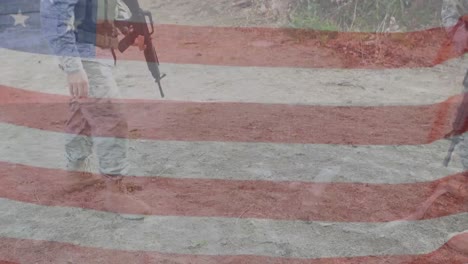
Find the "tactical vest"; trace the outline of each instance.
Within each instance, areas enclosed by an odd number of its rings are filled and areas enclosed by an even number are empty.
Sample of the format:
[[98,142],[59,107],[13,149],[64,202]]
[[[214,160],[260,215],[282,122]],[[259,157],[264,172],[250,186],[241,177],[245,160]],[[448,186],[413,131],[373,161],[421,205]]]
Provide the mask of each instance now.
[[116,16],[116,0],[79,0],[76,6],[75,5],[74,16],[75,35],[77,43],[88,43],[106,49],[115,49],[118,45],[117,31],[114,25],[114,20]]

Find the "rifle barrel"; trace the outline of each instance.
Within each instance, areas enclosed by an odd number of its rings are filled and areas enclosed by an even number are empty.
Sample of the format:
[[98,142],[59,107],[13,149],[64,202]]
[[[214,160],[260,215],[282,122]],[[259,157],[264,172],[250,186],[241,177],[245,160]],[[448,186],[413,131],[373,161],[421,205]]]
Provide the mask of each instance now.
[[451,160],[453,152],[454,152],[456,146],[460,141],[458,137],[457,138],[453,138],[451,141],[451,144],[448,151],[446,158],[444,160],[443,164],[446,168],[447,167]]
[[161,85],[160,81],[156,81],[156,82],[158,85],[160,94],[163,99],[165,96]]

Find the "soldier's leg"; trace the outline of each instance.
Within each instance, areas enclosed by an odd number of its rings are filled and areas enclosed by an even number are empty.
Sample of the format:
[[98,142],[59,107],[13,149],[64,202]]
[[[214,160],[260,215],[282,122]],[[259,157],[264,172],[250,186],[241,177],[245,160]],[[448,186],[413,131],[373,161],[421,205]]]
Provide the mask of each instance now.
[[93,116],[93,124],[92,126],[93,134],[102,136],[94,136],[93,141],[96,148],[96,152],[98,159],[100,173],[110,178],[119,178],[126,173],[127,167],[127,124],[121,113],[119,112],[117,107],[111,103],[102,103],[102,102],[92,107],[92,111],[88,112]]
[[66,124],[66,133],[65,152],[67,163],[68,176],[66,180],[68,181],[67,187],[65,188],[65,192],[72,192],[80,190],[88,186],[93,185],[99,182],[99,179],[95,177],[90,173],[87,170],[88,157],[92,154],[92,148],[93,144],[90,135],[90,128],[89,124],[84,117],[82,111],[82,106],[78,101],[72,100],[69,105],[70,115]]
[[70,114],[66,124],[66,135],[65,150],[67,161],[67,168],[70,170],[79,170],[82,163],[91,155],[92,151],[92,142],[90,138],[90,127],[88,123],[84,117],[81,111],[80,103],[76,101],[71,101],[69,106]]
[[119,97],[118,89],[113,77],[111,66],[107,64],[96,61],[84,61],[83,66],[88,75],[90,91],[89,92],[90,99],[84,103],[82,111],[86,119],[90,125],[94,146],[96,147],[96,152],[99,162],[99,167],[100,173],[109,177],[119,178],[124,173],[127,166],[127,123],[122,113],[122,104],[117,104],[113,103],[113,99]]
[[90,124],[97,156],[99,160],[99,168],[100,172],[106,179],[106,208],[111,211],[128,212],[132,212],[139,215],[148,214],[150,209],[146,204],[127,193],[122,183],[123,175],[126,175],[127,165],[127,136],[128,130],[127,123],[122,112],[122,104],[117,104],[113,102],[113,98],[119,98],[118,88],[113,77],[111,65],[95,61],[84,62],[84,67],[87,72],[90,86],[90,99],[87,104],[83,113]]

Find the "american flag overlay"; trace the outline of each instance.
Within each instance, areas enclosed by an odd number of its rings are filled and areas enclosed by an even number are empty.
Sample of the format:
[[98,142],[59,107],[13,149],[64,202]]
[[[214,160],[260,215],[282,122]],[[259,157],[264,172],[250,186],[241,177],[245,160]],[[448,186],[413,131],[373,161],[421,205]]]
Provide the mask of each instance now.
[[[65,78],[40,31],[40,0],[0,0],[0,263],[123,263],[194,263],[198,264],[237,263],[334,263],[339,264],[376,263],[468,263],[468,257],[453,250],[447,244],[452,235],[468,229],[468,197],[454,193],[440,196],[420,220],[402,220],[419,208],[439,184],[454,179],[463,179],[464,168],[456,154],[448,167],[442,165],[450,143],[446,139],[461,97],[462,81],[467,65],[452,52],[444,28],[436,28],[413,32],[381,33],[332,32],[302,29],[225,25],[207,19],[205,23],[192,23],[182,12],[189,1],[140,1],[155,17],[154,42],[161,62],[160,69],[169,76],[161,80],[167,97],[161,100],[142,53],[135,47],[118,54],[114,74],[122,96],[114,101],[122,107],[128,126],[128,149],[129,169],[123,181],[130,194],[148,205],[152,210],[141,222],[124,219],[118,214],[136,214],[135,208],[120,203],[108,208],[103,205],[105,188],[98,184],[77,192],[65,193],[68,175],[64,147],[66,137],[65,124],[69,115],[69,93]],[[96,131],[91,137],[123,139],[107,131]],[[98,60],[113,61],[108,50],[97,50]],[[88,169],[95,175],[99,174],[94,155]],[[168,12],[158,19],[159,8],[181,7]]]

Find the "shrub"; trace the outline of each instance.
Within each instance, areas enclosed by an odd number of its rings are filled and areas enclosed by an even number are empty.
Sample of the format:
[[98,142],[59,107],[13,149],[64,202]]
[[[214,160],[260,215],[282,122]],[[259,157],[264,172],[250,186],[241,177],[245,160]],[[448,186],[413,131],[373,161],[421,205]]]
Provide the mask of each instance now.
[[297,4],[292,12],[290,22],[291,26],[303,28],[313,28],[319,30],[365,31],[379,32],[390,31],[409,31],[425,29],[433,27],[438,27],[440,24],[440,18],[441,0],[335,0],[298,0]]

